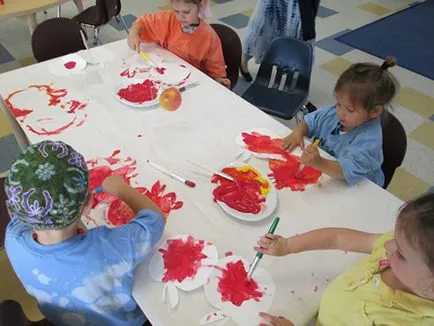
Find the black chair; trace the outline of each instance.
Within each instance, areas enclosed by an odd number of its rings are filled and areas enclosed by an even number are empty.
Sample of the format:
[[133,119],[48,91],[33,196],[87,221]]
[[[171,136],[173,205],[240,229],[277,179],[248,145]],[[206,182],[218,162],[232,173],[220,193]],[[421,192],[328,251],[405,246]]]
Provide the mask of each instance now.
[[13,300],[5,300],[0,303],[0,326],[48,326],[52,325],[47,319],[43,319],[39,321],[35,322],[28,320],[23,311],[21,305],[17,302]]
[[5,178],[1,177],[0,180],[0,249],[4,247],[5,234],[7,225],[10,221],[10,217],[5,202],[7,198],[4,187]]
[[260,66],[257,77],[253,83],[244,93],[243,98],[267,113],[287,120],[292,119],[307,101],[309,89],[313,58],[312,46],[304,41],[286,37],[279,37],[273,41]]
[[94,34],[94,44],[96,45],[98,40],[102,44],[103,44],[102,40],[99,34],[99,30],[102,26],[106,24],[114,17],[117,22],[121,22],[128,35],[129,31],[128,28],[123,18],[120,14],[121,8],[121,0],[96,0],[96,4],[86,9],[73,18],[77,22],[83,26],[93,28]]
[[35,59],[39,62],[76,52],[80,50],[85,49],[85,45],[83,43],[80,32],[82,30],[80,25],[71,19],[60,17],[62,18],[55,18],[47,20],[38,25],[32,35],[32,48]]
[[223,54],[226,66],[226,71],[227,77],[231,82],[231,89],[233,89],[237,83],[239,76],[239,71],[241,62],[242,48],[240,39],[238,35],[234,30],[227,26],[220,24],[211,24],[212,27],[218,35],[220,39],[222,46]]
[[385,179],[383,187],[385,190],[391,181],[396,169],[402,164],[406,153],[407,145],[407,137],[404,129],[401,123],[394,115],[389,112],[385,112],[382,117],[382,121],[383,145],[382,144],[384,162],[381,167],[385,177]]

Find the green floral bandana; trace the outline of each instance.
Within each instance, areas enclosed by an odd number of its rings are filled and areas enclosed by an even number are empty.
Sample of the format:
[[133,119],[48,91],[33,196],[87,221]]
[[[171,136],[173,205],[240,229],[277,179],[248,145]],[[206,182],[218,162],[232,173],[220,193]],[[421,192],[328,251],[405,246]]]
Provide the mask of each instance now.
[[8,198],[6,202],[11,218],[17,218],[30,227],[37,230],[52,229],[61,229],[70,225],[80,216],[88,194],[88,170],[83,156],[68,145],[59,141],[45,141],[30,146],[20,155],[10,169],[5,182],[5,190]]

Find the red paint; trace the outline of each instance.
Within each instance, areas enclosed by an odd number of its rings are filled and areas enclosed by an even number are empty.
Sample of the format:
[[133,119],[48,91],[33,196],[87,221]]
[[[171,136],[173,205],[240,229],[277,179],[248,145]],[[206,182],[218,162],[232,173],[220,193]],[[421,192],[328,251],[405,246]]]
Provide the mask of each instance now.
[[221,184],[213,190],[214,201],[219,201],[224,203],[233,209],[243,213],[249,213],[256,214],[260,212],[262,208],[262,204],[265,202],[266,198],[261,195],[261,185],[266,186],[269,184],[264,185],[254,178],[258,176],[253,170],[244,171],[240,171],[235,168],[225,168],[221,171],[233,177],[237,182],[231,181],[216,175],[214,175],[211,182]]
[[146,102],[151,101],[157,98],[158,91],[154,83],[150,80],[146,80],[141,83],[133,84],[119,90],[118,95],[122,98],[130,102],[138,104]]
[[242,135],[244,143],[247,145],[247,149],[252,152],[258,153],[271,154],[281,154],[285,155],[287,152],[281,148],[281,143],[282,139],[278,138],[272,138],[269,136],[263,135],[257,132],[250,133],[244,132]]
[[161,75],[165,74],[166,68],[162,67],[158,67],[154,69]]
[[285,155],[286,161],[276,160],[269,160],[269,167],[272,172],[268,177],[274,178],[276,182],[275,185],[277,189],[288,188],[294,191],[304,191],[308,185],[318,183],[320,176],[321,178],[322,173],[314,168],[305,166],[296,177],[297,170],[301,163],[300,158],[290,154]]
[[134,70],[132,70],[128,68],[126,69],[120,73],[120,76],[123,77],[131,78],[135,77],[136,73],[136,71]]
[[[176,194],[173,192],[164,195],[165,185],[161,186],[160,182],[158,180],[153,186],[150,191],[144,187],[140,187],[134,188],[139,192],[146,196],[157,204],[164,214],[169,214],[173,210],[179,209],[183,207],[183,201],[176,201]],[[117,226],[126,224],[130,221],[135,217],[134,213],[125,202],[119,199],[115,199],[110,205],[109,210],[108,208],[107,218],[110,224]]]
[[188,278],[194,278],[201,266],[201,261],[208,257],[203,253],[204,245],[204,241],[197,241],[191,235],[186,240],[180,239],[172,239],[167,241],[168,246],[167,249],[159,249],[163,257],[165,273],[162,281],[165,283],[177,281],[181,282]]
[[66,62],[64,65],[66,69],[71,69],[75,68],[76,64],[76,62],[74,61],[68,61],[70,62]]
[[222,301],[229,302],[236,306],[241,306],[244,302],[252,299],[258,302],[263,295],[259,288],[258,284],[253,279],[247,280],[247,272],[242,261],[239,260],[235,262],[230,262],[227,264],[225,269],[221,269],[222,275],[219,279],[217,291],[221,294]]
[[232,251],[228,251],[225,253],[225,257],[227,257],[233,255],[233,252]]
[[318,285],[316,285],[314,289],[314,292],[317,292],[318,290]]
[[[71,121],[62,126],[52,130],[48,130],[42,127],[28,125],[24,125],[28,130],[38,135],[54,135],[59,134],[63,131],[73,126],[78,127],[83,124],[87,115],[83,118],[78,115],[76,111],[83,110],[87,107],[88,103],[82,103],[76,100],[72,100],[64,102],[65,98],[68,93],[66,89],[56,89],[48,85],[31,85],[26,89],[18,90],[13,92],[6,97],[5,102],[12,113],[16,118],[22,118],[18,121],[25,124],[25,118],[33,112],[33,108],[23,108],[15,107],[12,102],[13,97],[20,93],[25,91],[28,89],[36,89],[41,92],[44,92],[48,97],[48,106],[53,106],[55,109],[64,110],[69,114],[74,116]],[[44,119],[39,119],[39,121],[50,119],[46,118]]]
[[141,138],[143,136],[140,134],[136,136],[139,138]]

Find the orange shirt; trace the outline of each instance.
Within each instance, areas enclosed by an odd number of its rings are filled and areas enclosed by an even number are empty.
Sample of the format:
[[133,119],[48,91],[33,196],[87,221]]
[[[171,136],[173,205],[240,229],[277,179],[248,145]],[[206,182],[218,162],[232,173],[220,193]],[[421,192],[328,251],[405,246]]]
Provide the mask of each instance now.
[[226,77],[225,64],[220,39],[212,27],[202,20],[196,30],[190,34],[183,32],[181,25],[177,20],[174,11],[162,11],[152,14],[145,14],[138,19],[142,26],[140,35],[143,42],[155,42],[162,46],[213,78],[222,78]]

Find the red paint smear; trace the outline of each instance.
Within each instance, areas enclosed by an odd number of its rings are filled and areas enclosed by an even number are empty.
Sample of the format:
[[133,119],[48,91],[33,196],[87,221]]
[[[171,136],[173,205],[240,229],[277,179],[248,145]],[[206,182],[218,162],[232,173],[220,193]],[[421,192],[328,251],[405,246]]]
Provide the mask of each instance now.
[[218,291],[221,295],[222,301],[229,302],[236,306],[241,306],[244,302],[252,299],[258,302],[263,295],[259,288],[258,284],[252,279],[248,280],[247,277],[247,272],[242,261],[240,260],[234,262],[230,262],[227,264],[225,269],[221,269],[222,275],[218,283]]
[[119,90],[118,95],[122,98],[130,102],[139,104],[153,100],[157,98],[158,91],[153,82],[149,80],[146,80],[141,83],[133,84]]
[[225,253],[225,257],[227,257],[233,255],[233,252],[232,251],[228,251]]
[[[161,209],[164,214],[169,214],[173,210],[179,209],[183,207],[183,201],[176,201],[176,194],[173,192],[164,195],[165,185],[161,186],[160,182],[158,180],[153,186],[150,191],[144,187],[140,187],[134,188],[138,191],[156,203],[159,208]],[[110,205],[107,215],[108,221],[113,225],[117,226],[126,224],[130,221],[135,217],[134,213],[125,202],[119,199],[115,199]]]
[[168,246],[167,249],[158,249],[162,253],[164,264],[165,274],[162,280],[164,283],[176,281],[181,282],[188,278],[192,278],[197,274],[198,270],[201,266],[201,261],[208,257],[203,253],[204,245],[204,241],[197,241],[190,235],[186,240],[178,239],[172,239],[167,241]]
[[70,62],[66,62],[64,65],[66,69],[71,69],[75,68],[76,64],[76,62],[74,61],[68,61]]
[[314,168],[305,166],[298,174],[296,177],[297,170],[301,163],[300,158],[290,154],[286,154],[285,157],[286,161],[276,160],[269,160],[269,167],[273,173],[268,176],[275,179],[276,183],[275,185],[277,189],[288,188],[294,191],[304,191],[308,185],[318,183],[320,176],[321,178],[322,173]]
[[158,72],[158,73],[162,75],[165,74],[166,68],[162,67],[158,67],[154,69]]
[[120,76],[123,77],[131,78],[135,77],[136,73],[136,71],[134,70],[132,70],[128,68],[126,69],[120,73]]
[[219,201],[224,203],[233,209],[243,213],[249,213],[256,214],[260,212],[262,208],[261,204],[265,202],[266,198],[261,195],[260,190],[262,185],[259,181],[254,179],[258,174],[251,170],[245,171],[240,171],[235,168],[225,168],[221,171],[233,177],[237,182],[230,181],[217,175],[214,175],[211,182],[221,184],[213,190],[214,201]]
[[281,154],[285,155],[287,152],[281,148],[281,143],[282,139],[278,138],[272,138],[269,136],[263,135],[257,132],[247,133],[247,132],[242,133],[243,140],[246,145],[248,150],[256,153],[273,154]]

